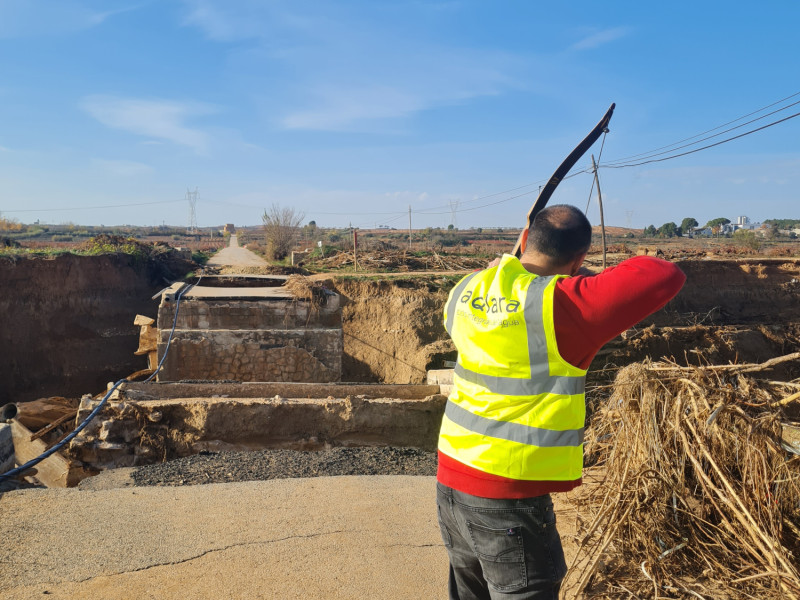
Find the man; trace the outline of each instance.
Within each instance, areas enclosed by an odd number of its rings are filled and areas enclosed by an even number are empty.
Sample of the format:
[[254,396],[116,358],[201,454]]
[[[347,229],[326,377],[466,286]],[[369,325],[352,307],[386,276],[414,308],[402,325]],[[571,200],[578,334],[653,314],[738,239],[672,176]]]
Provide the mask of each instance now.
[[445,309],[445,325],[460,354],[454,371],[454,388],[448,400],[440,432],[437,505],[441,533],[450,558],[450,598],[454,600],[493,599],[556,599],[567,569],[549,493],[569,491],[581,484],[585,403],[584,390],[585,374],[595,354],[608,341],[662,307],[678,293],[686,278],[674,264],[654,257],[634,257],[591,277],[584,275],[581,267],[591,243],[591,225],[579,210],[569,205],[555,205],[541,210],[523,241],[521,259],[505,254],[497,265],[468,275],[453,288]]

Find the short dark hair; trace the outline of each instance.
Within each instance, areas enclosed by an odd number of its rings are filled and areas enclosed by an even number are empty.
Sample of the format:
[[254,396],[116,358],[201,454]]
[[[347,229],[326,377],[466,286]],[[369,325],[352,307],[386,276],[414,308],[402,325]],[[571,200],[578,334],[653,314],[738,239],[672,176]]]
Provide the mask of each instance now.
[[588,251],[591,245],[591,237],[592,231],[591,224],[583,213],[575,207],[570,205],[561,204],[546,207],[536,215],[528,236],[526,250],[532,250],[550,257],[557,264],[565,264],[577,258]]

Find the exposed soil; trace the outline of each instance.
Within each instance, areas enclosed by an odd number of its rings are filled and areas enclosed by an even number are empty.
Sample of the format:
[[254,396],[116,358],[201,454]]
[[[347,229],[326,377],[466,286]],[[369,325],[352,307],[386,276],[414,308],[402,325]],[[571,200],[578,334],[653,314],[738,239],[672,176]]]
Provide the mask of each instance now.
[[146,366],[142,358],[133,355],[138,346],[139,328],[132,323],[136,314],[155,315],[158,301],[150,299],[153,294],[197,266],[170,253],[156,260],[121,253],[90,256],[63,254],[50,258],[0,257],[0,345],[3,349],[3,359],[0,363],[0,403],[25,401],[47,396],[78,396],[104,389],[108,381],[123,377]]
[[[145,367],[143,359],[133,355],[138,343],[138,329],[132,323],[136,313],[155,316],[157,303],[151,296],[192,264],[168,267],[139,264],[131,256],[122,254],[95,256],[61,255],[54,259],[0,259],[0,289],[14,291],[0,295],[0,345],[12,350],[0,365],[0,403],[56,395],[77,397],[104,389],[107,383]],[[800,347],[799,259],[765,259],[691,260],[679,262],[688,280],[680,294],[663,309],[608,345],[594,361],[593,371],[646,358],[674,357],[677,361],[756,361]],[[343,381],[423,383],[428,369],[441,368],[455,357],[455,350],[444,330],[440,315],[448,293],[459,276],[410,274],[399,278],[339,277],[331,284],[342,297],[344,338]]]
[[406,475],[431,476],[436,474],[436,453],[413,448],[381,447],[337,447],[323,451],[266,450],[246,452],[201,453],[163,463],[136,468],[131,475],[137,486],[167,485],[187,485],[277,479],[353,475]]
[[342,297],[344,342],[343,379],[353,381],[379,381],[387,383],[420,383],[425,381],[427,370],[443,368],[445,360],[456,360],[455,348],[445,331],[441,315],[449,291],[457,278],[430,276],[421,278],[379,281],[335,280],[335,289]]

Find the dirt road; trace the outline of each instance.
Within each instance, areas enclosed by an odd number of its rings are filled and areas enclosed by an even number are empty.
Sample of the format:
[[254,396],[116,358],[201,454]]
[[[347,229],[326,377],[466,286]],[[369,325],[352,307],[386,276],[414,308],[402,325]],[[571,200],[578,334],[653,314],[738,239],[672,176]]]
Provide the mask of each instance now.
[[221,250],[208,260],[207,264],[211,266],[256,267],[269,265],[266,261],[247,249],[239,246],[237,235],[231,235],[229,247]]

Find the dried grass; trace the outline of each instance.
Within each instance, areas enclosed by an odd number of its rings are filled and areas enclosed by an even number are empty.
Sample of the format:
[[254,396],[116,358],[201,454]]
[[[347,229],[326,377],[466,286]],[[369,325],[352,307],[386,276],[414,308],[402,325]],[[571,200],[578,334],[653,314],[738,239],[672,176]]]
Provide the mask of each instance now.
[[296,300],[303,300],[308,301],[311,309],[309,312],[317,312],[326,302],[326,288],[324,283],[319,281],[314,281],[302,275],[295,274],[289,276],[283,287],[291,291]]
[[[432,251],[428,253],[412,253],[405,251],[395,250],[377,251],[359,252],[357,256],[358,270],[364,272],[401,272],[424,271],[454,271],[484,268],[489,260],[485,257],[464,256],[447,253]],[[354,269],[356,257],[352,251],[341,251],[331,256],[314,260],[314,267],[333,270],[344,269]]]
[[595,414],[587,434],[586,453],[597,458],[606,475],[594,492],[573,499],[591,519],[579,524],[580,549],[563,586],[565,596],[624,598],[800,598],[800,458],[781,447],[781,421],[787,421],[786,383],[756,379],[753,374],[786,360],[797,360],[797,353],[759,365],[723,365],[711,367],[681,367],[673,363],[636,363],[619,371],[610,400]]

